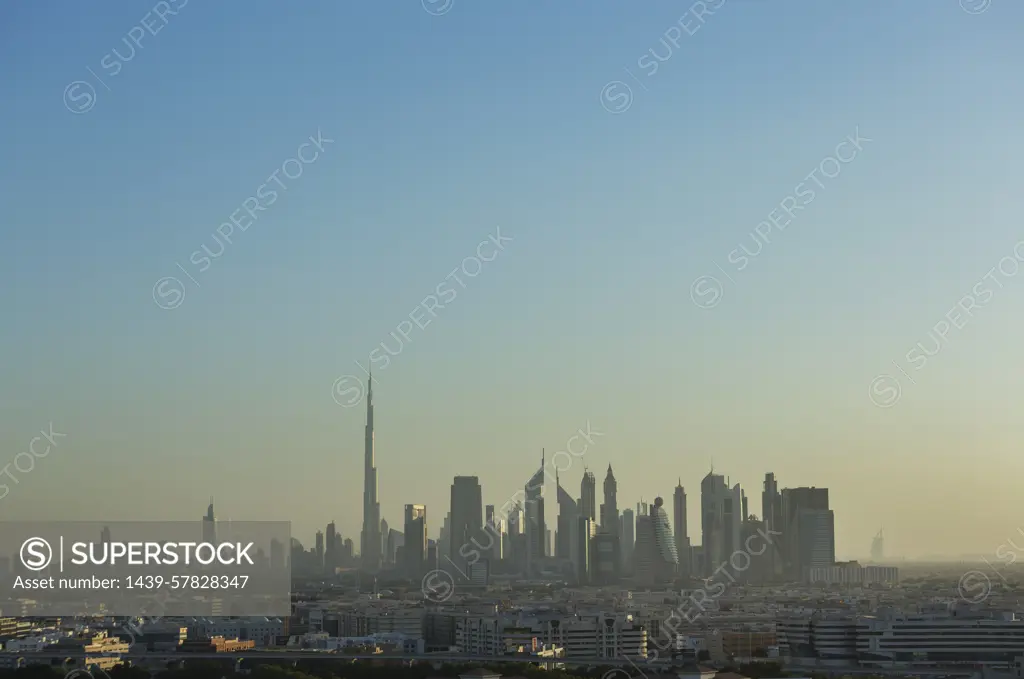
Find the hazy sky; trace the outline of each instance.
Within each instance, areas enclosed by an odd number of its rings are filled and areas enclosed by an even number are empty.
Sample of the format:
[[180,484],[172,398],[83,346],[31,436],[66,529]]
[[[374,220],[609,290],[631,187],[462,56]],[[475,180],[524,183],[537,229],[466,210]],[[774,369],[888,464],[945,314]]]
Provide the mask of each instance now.
[[[662,495],[668,500],[679,476],[690,494],[690,536],[699,532],[697,487],[711,462],[742,485],[759,515],[762,478],[773,470],[782,486],[829,486],[840,556],[864,555],[884,524],[889,553],[991,553],[1024,522],[1018,513],[1024,400],[1015,374],[1023,340],[1024,275],[985,275],[1024,238],[1020,83],[1024,4],[994,0],[985,12],[967,13],[956,0],[789,2],[728,0],[700,23],[682,2],[57,2],[0,5],[0,58],[5,97],[0,125],[0,518],[198,519],[212,494],[221,518],[288,519],[307,546],[315,530],[333,519],[358,543],[362,491],[363,404],[344,408],[331,395],[402,322],[409,339],[388,366],[375,363],[381,513],[396,527],[405,502],[424,503],[435,536],[456,474],[480,476],[486,501],[499,506],[586,422],[604,435],[562,477],[575,496],[585,462],[601,479],[610,461],[619,480],[619,508]],[[734,251],[803,184],[816,192],[741,271]],[[511,240],[464,287],[445,277],[499,230]],[[935,354],[934,329],[965,295],[974,295],[938,352],[922,363],[917,342]],[[246,228],[202,271],[204,245],[216,254],[215,228],[235,216]],[[41,428],[66,434],[45,458],[19,457]],[[449,300],[433,317],[415,309],[431,294]]]

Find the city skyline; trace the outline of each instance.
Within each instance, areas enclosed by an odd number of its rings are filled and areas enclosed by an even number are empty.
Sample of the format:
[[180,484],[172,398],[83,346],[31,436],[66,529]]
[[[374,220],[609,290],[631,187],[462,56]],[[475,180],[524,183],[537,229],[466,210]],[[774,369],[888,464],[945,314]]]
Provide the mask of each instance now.
[[[1019,63],[1024,5],[997,0],[985,12],[966,13],[957,0],[893,5],[724,1],[699,20],[677,3],[454,3],[444,15],[383,3],[256,4],[240,14],[232,5],[174,1],[163,22],[128,0],[86,7],[12,3],[0,23],[6,56],[24,55],[10,72],[0,177],[6,187],[0,256],[2,378],[0,382],[0,512],[9,520],[191,520],[214,494],[219,517],[290,521],[305,544],[330,521],[359,548],[366,477],[364,369],[373,371],[376,501],[390,528],[401,529],[405,503],[426,505],[432,537],[445,519],[454,475],[479,477],[484,502],[499,507],[523,488],[544,449],[551,460],[587,422],[604,435],[560,477],[574,499],[584,465],[600,477],[613,465],[620,511],[661,496],[669,509],[678,477],[688,493],[688,536],[699,542],[698,487],[710,465],[741,485],[755,509],[764,473],[775,473],[780,487],[828,487],[839,558],[866,556],[881,525],[887,556],[990,554],[1021,526],[1010,505],[1024,466],[1015,364],[1023,336],[1022,221]],[[545,524],[557,526],[551,486]]]
[[[379,570],[382,564],[383,537],[380,525],[387,526],[387,517],[382,515],[378,498],[374,419],[373,375],[368,373],[364,392],[366,405],[363,443],[364,447],[363,457],[364,469],[363,500],[358,535],[361,548],[356,554],[360,559],[360,568],[372,572]],[[587,466],[574,463],[573,456],[562,453],[564,461],[569,463],[566,471],[580,465],[580,496],[573,498],[571,494],[566,492],[559,479],[560,470],[557,464],[546,458],[542,449],[541,466],[526,484],[527,488],[543,488],[543,494],[555,493],[558,498],[564,497],[574,505],[579,502],[579,509],[584,508],[583,495],[590,493],[595,481],[594,474]],[[706,482],[716,480],[721,486],[720,491],[712,482],[710,499],[720,492],[735,493],[736,498],[743,497],[743,508],[747,510],[748,488],[742,484],[733,484],[730,476],[716,473],[713,464],[709,462],[709,470],[695,486],[697,502],[696,512],[698,523],[703,513],[700,506],[705,493],[701,491]],[[871,552],[876,549],[879,531],[872,539],[871,549],[859,553],[856,548],[839,547],[838,532],[833,533],[835,540],[835,551],[832,555],[836,561],[855,560],[872,560]],[[793,489],[804,491],[820,490],[825,493],[825,506],[829,506],[827,486],[777,486],[774,472],[765,472],[765,484],[768,478],[772,479],[772,490],[782,494]],[[495,518],[506,519],[508,515],[501,513],[517,500],[525,506],[531,506],[529,501],[523,502],[522,489],[517,489],[501,505],[487,504],[488,511],[494,511],[495,507],[499,508]],[[609,462],[604,482],[602,499],[621,497],[617,491],[617,480],[614,474],[613,465]],[[558,525],[559,503],[551,503],[555,509],[546,509],[542,499],[539,506],[543,509],[549,538],[556,538],[550,527]],[[307,536],[293,532],[292,537],[305,547],[316,545],[317,550],[322,547],[322,531],[317,527],[314,531],[315,541],[311,543]],[[739,517],[742,522],[749,515],[754,515],[764,521],[765,517],[757,513],[760,504],[761,512],[767,508],[762,492],[756,491],[757,498],[761,500]],[[214,530],[214,499],[211,495],[206,513],[202,519],[205,532]],[[481,511],[488,496],[483,492],[476,476],[455,475],[456,484],[460,479],[477,483],[478,498]],[[371,562],[362,561],[368,526],[371,537],[379,547],[370,553]],[[688,503],[690,495],[679,476],[671,497],[679,498],[681,490],[683,500]],[[440,525],[432,525],[428,523],[425,529],[427,538],[436,542],[440,537]],[[955,559],[960,556],[975,556],[969,552],[960,553],[929,553],[920,556]],[[642,495],[637,502],[655,507],[655,500],[662,500],[663,493],[656,493],[650,496]],[[617,535],[622,529],[619,513],[616,509],[610,526],[612,533]],[[693,519],[687,504],[683,504],[682,515],[687,518],[686,534],[693,530]],[[675,535],[677,510],[674,510],[672,520],[666,515],[664,519],[673,535]],[[456,540],[448,543],[453,558],[461,545],[466,544],[468,540]],[[411,506],[428,508],[424,503],[403,503],[403,517]],[[909,557],[903,555],[893,555],[885,554],[886,561],[899,561]],[[343,539],[353,539],[346,531],[338,530],[338,536]],[[472,522],[463,522],[462,531],[467,534],[472,532],[469,526]],[[597,523],[603,533],[610,528],[600,519]],[[334,529],[336,523],[333,517],[327,525],[329,531]],[[698,537],[703,535],[704,530],[699,523],[696,527]],[[700,548],[705,546],[705,541],[695,543],[691,540],[693,546]],[[442,511],[450,517],[451,503]],[[455,485],[452,485],[451,501],[455,498]],[[674,537],[671,548],[677,550]],[[602,502],[599,515],[605,511]],[[768,487],[764,484],[760,490],[767,491]],[[481,516],[480,526],[486,525]],[[557,548],[554,543],[549,548]],[[717,560],[722,561],[720,553]],[[578,433],[584,433],[582,427]],[[397,566],[403,567],[400,561]]]

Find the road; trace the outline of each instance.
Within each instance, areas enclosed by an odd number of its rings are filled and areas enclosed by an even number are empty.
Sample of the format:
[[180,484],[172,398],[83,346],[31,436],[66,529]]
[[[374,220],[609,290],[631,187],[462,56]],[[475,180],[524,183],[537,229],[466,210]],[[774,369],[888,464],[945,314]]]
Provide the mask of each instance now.
[[[201,659],[234,660],[245,659],[268,660],[385,660],[458,663],[562,663],[573,666],[606,666],[630,668],[632,674],[642,677],[644,673],[671,667],[670,661],[647,662],[640,658],[541,658],[530,656],[475,656],[445,653],[441,654],[364,654],[352,655],[309,650],[256,650],[227,653],[152,652],[123,654],[121,658],[132,662]],[[861,675],[915,677],[971,677],[978,671],[962,665],[945,668],[874,668],[819,666],[786,663],[783,669],[788,673],[816,673],[839,677],[845,675]],[[78,660],[85,658],[85,653],[0,653],[0,656],[22,656],[61,662],[68,658]]]
[[[422,661],[454,663],[504,663],[508,662],[559,663],[569,663],[575,665],[643,666],[656,667],[655,663],[648,664],[621,658],[574,659],[556,658],[541,658],[530,656],[474,656],[454,654],[364,654],[352,655],[322,651],[299,650],[293,651],[267,650],[248,650],[236,652],[217,653],[209,652],[154,652],[121,654],[120,658],[134,662],[149,660],[174,660],[207,659],[232,660],[240,658],[270,660],[306,660],[310,659],[333,660],[381,660]],[[40,652],[36,653],[0,653],[0,657],[7,656],[42,658],[60,661],[67,659],[82,660],[86,654],[80,652],[64,653]],[[88,654],[93,658],[100,654]],[[663,667],[667,664],[657,663]]]

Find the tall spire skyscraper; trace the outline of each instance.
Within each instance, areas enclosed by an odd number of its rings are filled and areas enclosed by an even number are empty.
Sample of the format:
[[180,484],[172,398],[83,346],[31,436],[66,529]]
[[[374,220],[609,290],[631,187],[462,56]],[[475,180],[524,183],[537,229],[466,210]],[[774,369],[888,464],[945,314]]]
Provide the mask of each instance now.
[[620,566],[621,562],[620,544],[619,540],[620,534],[620,518],[617,506],[617,483],[610,464],[603,484],[604,502],[601,506],[601,522],[600,531],[614,537],[613,546],[613,562],[617,570]]
[[674,541],[678,559],[680,575],[689,576],[690,554],[690,543],[688,535],[687,497],[680,478],[674,492],[673,503],[673,519]]
[[541,563],[546,553],[545,549],[547,530],[545,520],[545,512],[543,490],[545,478],[544,452],[542,448],[541,466],[526,484],[525,489],[525,513],[524,522],[526,547],[525,554],[525,573],[527,577],[540,572]]
[[617,536],[619,532],[619,513],[617,507],[617,483],[613,473],[611,465],[609,464],[605,480],[603,485],[604,495],[604,502],[601,506],[601,528],[603,532]]
[[382,539],[380,531],[380,510],[377,494],[377,471],[375,466],[374,443],[374,428],[372,394],[372,374],[368,377],[367,398],[367,415],[365,429],[363,526],[361,534],[361,563],[364,571],[375,572],[380,569],[382,548]]
[[581,515],[596,522],[598,518],[597,514],[596,491],[596,480],[594,474],[584,467],[584,474],[581,483],[581,496],[580,511]]

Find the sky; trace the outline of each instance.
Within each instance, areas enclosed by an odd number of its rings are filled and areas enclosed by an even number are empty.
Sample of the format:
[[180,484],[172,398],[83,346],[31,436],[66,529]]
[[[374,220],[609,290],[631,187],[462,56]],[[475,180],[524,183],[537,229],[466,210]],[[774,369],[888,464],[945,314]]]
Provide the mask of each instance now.
[[0,78],[4,80],[0,142],[0,352],[0,515],[6,520],[198,520],[212,495],[220,518],[288,521],[305,545],[331,520],[359,545],[365,404],[354,387],[372,364],[381,515],[400,529],[403,503],[426,503],[431,537],[447,512],[453,475],[477,475],[487,504],[502,505],[581,428],[599,432],[582,457],[561,458],[560,480],[577,496],[583,469],[616,471],[619,508],[687,488],[690,538],[699,543],[698,484],[711,467],[743,486],[757,515],[764,473],[775,472],[781,487],[829,487],[839,558],[866,556],[880,527],[892,555],[990,554],[1018,529],[1022,395],[1014,371],[1023,338],[1024,236],[1020,121],[1023,5],[1008,0],[866,1],[705,0],[704,8],[667,0],[534,3],[409,0],[389,3],[229,1],[63,3],[45,0],[0,5]]

